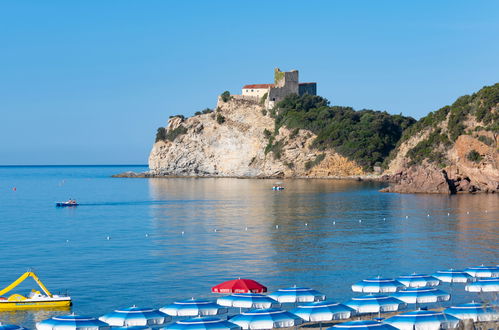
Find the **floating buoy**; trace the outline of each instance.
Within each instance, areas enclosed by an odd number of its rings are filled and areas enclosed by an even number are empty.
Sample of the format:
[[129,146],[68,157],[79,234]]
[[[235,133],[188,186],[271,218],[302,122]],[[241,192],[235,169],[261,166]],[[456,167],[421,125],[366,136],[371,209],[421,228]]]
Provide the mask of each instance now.
[[430,214],[427,214],[427,217],[430,217]]
[[447,213],[448,216],[450,216],[450,213]]
[[383,218],[383,221],[386,221],[386,218]]
[[410,216],[406,216],[406,219],[410,218],[408,217]]
[[15,187],[13,187],[12,190],[15,191],[18,189]]
[[279,225],[276,225],[275,228],[278,229],[279,227]]
[[469,214],[469,211],[467,211],[467,214]]
[[333,221],[333,225],[337,224],[335,223],[337,222]]
[[149,237],[149,236],[146,232],[145,237]]
[[245,231],[249,230],[248,229],[248,227],[245,227]]
[[67,239],[66,242],[67,243],[70,241]]
[[217,229],[214,229],[214,232],[217,232]]
[[107,236],[106,239],[109,240],[111,239],[110,236]]
[[184,235],[184,231],[183,232],[182,230],[181,235]]
[[305,226],[308,226],[308,223],[305,223]]
[[361,220],[357,221],[360,223],[363,221]]

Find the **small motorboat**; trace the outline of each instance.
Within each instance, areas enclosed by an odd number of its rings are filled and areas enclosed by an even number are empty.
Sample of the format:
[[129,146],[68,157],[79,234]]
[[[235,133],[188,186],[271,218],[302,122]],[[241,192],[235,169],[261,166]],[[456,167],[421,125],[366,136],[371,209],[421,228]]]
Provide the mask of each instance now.
[[65,207],[78,206],[79,204],[74,200],[71,199],[65,202],[56,202],[56,207]]
[[[28,271],[21,276],[15,281],[0,291],[0,311],[19,310],[38,308],[52,308],[63,307],[68,308],[72,305],[71,297],[64,295],[55,295],[50,292],[40,280],[34,272]],[[7,298],[1,296],[15,288],[28,277],[32,277],[44,293],[44,294],[37,290],[32,290],[30,294],[26,297],[20,294],[12,294]]]
[[280,182],[276,182],[272,188],[272,190],[278,191],[283,190],[284,190],[284,187],[281,185],[284,183]]

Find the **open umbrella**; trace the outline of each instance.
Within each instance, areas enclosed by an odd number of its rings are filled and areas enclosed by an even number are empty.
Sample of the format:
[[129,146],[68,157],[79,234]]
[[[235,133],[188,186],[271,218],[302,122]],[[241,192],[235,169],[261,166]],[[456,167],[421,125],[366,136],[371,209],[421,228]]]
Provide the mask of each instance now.
[[227,313],[227,309],[213,302],[206,300],[197,300],[193,298],[192,299],[181,301],[177,301],[172,304],[163,307],[158,310],[168,315],[173,316],[210,316],[222,314]]
[[495,278],[491,278],[481,279],[475,282],[467,284],[465,287],[465,290],[471,292],[499,292],[499,277],[493,277]]
[[267,292],[267,288],[261,284],[253,280],[249,279],[236,279],[221,283],[213,287],[212,288],[212,292],[217,293],[225,293],[223,294],[232,293],[249,293],[247,292],[256,293],[262,293]]
[[436,278],[430,275],[424,274],[420,274],[412,273],[414,274],[406,275],[402,275],[397,278],[397,280],[405,286],[408,287],[419,287],[438,286],[441,282]]
[[472,277],[472,276],[465,272],[461,270],[448,269],[450,270],[446,270],[438,271],[432,275],[434,277],[438,279],[442,282],[451,283],[465,283],[471,281]]
[[332,327],[328,328],[327,330],[331,329],[332,330],[340,329],[343,330],[349,329],[350,330],[396,330],[396,328],[390,325],[375,321],[371,320],[367,320],[363,321],[353,321],[341,323],[337,324]]
[[243,329],[267,329],[289,327],[300,325],[303,321],[301,318],[289,312],[278,309],[263,309],[259,310],[253,310],[237,315],[230,319],[230,321],[238,325]]
[[296,308],[290,311],[292,313],[298,316],[306,321],[313,322],[320,322],[320,329],[322,329],[322,322],[335,320],[346,319],[350,318],[354,310],[349,307],[339,303],[323,301],[319,301],[300,305]]
[[499,320],[499,312],[487,305],[473,302],[450,307],[444,310],[443,313],[451,315],[462,320],[467,319],[471,319],[475,322],[480,321],[494,321]]
[[432,303],[446,301],[450,300],[450,294],[438,289],[430,287],[424,287],[420,288],[410,288],[398,291],[390,295],[409,304]]
[[74,315],[56,316],[49,319],[44,320],[35,324],[38,330],[110,330],[110,326],[106,323],[97,319],[92,317],[80,316],[72,314]]
[[212,317],[198,317],[185,320],[178,321],[165,327],[161,328],[161,330],[241,330],[241,327],[231,322]]
[[352,291],[356,292],[371,293],[378,293],[395,292],[401,289],[405,286],[400,282],[394,279],[388,278],[382,278],[379,276],[377,277],[363,280],[356,283],[352,285]]
[[28,329],[17,325],[5,324],[4,325],[1,321],[0,323],[0,330],[28,330]]
[[303,287],[299,287],[293,286],[295,287],[280,289],[272,293],[268,296],[280,303],[290,303],[311,302],[324,300],[326,298],[324,294],[310,288]]
[[353,309],[360,314],[380,313],[397,311],[406,307],[406,303],[396,298],[384,295],[371,295],[373,294],[359,297],[355,297],[343,304]]
[[467,273],[473,277],[484,278],[495,277],[499,277],[499,267],[493,266],[486,266],[482,264],[481,266],[471,267],[464,270]]
[[427,330],[435,330],[455,328],[459,322],[459,319],[453,316],[445,314],[441,312],[422,310],[415,311],[399,314],[386,319],[383,322],[391,325],[401,330],[412,330],[416,329]]
[[141,308],[134,306],[127,308],[123,309],[119,309],[98,318],[100,320],[107,323],[112,326],[116,326],[120,327],[127,326],[141,326],[162,325],[172,319],[165,314],[155,309],[149,308]]
[[244,308],[259,309],[265,309],[273,307],[277,307],[281,304],[269,296],[264,295],[255,293],[240,293],[236,294],[233,294],[229,296],[223,297],[217,299],[217,304],[228,307]]

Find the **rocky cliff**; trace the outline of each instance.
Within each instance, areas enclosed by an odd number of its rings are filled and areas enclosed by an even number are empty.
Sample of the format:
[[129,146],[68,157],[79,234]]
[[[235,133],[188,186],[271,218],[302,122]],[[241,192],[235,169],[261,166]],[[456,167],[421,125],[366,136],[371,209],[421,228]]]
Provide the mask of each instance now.
[[387,161],[388,167],[383,178],[393,184],[383,191],[391,192],[414,193],[448,193],[471,192],[499,192],[499,154],[498,150],[499,126],[499,83],[492,86],[485,87],[475,94],[461,97],[453,104],[430,114],[405,131],[396,149],[392,151],[391,158]]
[[249,97],[233,96],[225,101],[219,98],[216,109],[212,112],[207,111],[186,119],[181,116],[171,117],[166,128],[158,130],[158,135],[149,157],[149,176],[199,176],[264,177],[355,177],[366,175],[363,169],[356,162],[351,161],[332,150],[321,150],[311,147],[316,135],[305,129],[290,130],[282,126],[275,132],[275,121],[264,108],[259,99]]

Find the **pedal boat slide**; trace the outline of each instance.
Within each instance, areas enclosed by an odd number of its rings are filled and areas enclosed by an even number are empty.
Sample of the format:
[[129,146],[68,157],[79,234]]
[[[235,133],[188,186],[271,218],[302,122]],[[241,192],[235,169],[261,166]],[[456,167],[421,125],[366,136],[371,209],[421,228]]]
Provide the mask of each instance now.
[[[16,280],[5,288],[0,291],[0,311],[32,309],[39,308],[52,308],[69,307],[72,303],[70,297],[66,295],[53,295],[40,280],[34,272],[28,271],[21,276]],[[13,294],[6,298],[2,296],[16,287],[29,277],[32,277],[36,282],[45,294],[43,294],[36,290],[32,290],[27,298],[20,294]]]

